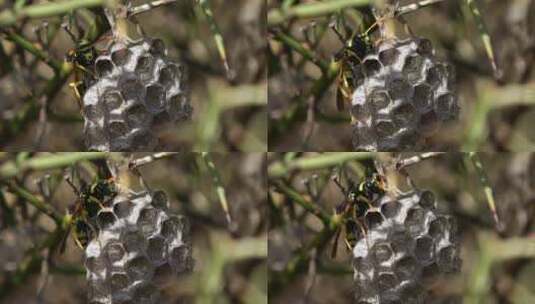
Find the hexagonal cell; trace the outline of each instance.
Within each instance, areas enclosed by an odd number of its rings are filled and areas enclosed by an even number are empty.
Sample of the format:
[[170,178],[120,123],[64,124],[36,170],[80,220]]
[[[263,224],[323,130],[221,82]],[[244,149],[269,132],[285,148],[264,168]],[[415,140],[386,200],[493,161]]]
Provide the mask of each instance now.
[[402,253],[407,251],[411,248],[413,241],[411,237],[404,231],[395,231],[391,236],[391,248],[397,253]]
[[452,239],[456,236],[458,231],[457,219],[451,216],[443,216],[446,218],[447,222],[447,229],[449,232]]
[[192,109],[188,102],[189,99],[186,93],[182,92],[169,98],[167,107],[167,111],[173,120],[178,121],[189,119],[191,117]]
[[130,74],[124,74],[119,81],[118,86],[124,99],[128,101],[129,100],[143,100],[144,96],[144,87],[140,80],[134,75]]
[[396,130],[394,125],[391,121],[385,120],[379,120],[381,121],[377,121],[375,127],[377,136],[380,138],[390,137],[394,134]]
[[92,303],[101,303],[99,299],[105,299],[108,297],[109,293],[109,286],[102,281],[96,280],[90,280],[88,286],[88,295],[90,299],[93,299]]
[[126,269],[128,276],[133,280],[141,280],[149,278],[152,276],[152,267],[150,261],[146,257],[142,256],[138,256],[127,262]]
[[382,215],[378,212],[374,212],[368,212],[365,217],[367,227],[370,229],[373,229],[379,226],[383,221],[384,220]]
[[457,115],[456,99],[454,95],[450,93],[446,93],[446,94],[441,95],[437,98],[436,103],[436,112],[440,119],[443,120],[449,120],[455,118]]
[[391,202],[384,203],[381,207],[381,212],[385,218],[392,218],[396,217],[400,209],[401,205],[396,201],[389,201]]
[[422,236],[424,237],[421,237],[416,240],[415,255],[418,260],[423,261],[427,261],[431,260],[434,256],[434,243],[432,238],[427,236]]
[[152,76],[153,71],[154,67],[154,57],[153,57],[149,55],[143,55],[138,58],[138,60],[135,69],[135,71],[139,76],[142,80],[147,80],[151,78]]
[[[421,139],[421,135],[416,131],[418,130],[405,130],[399,134],[399,141],[398,146],[399,144],[400,150],[409,151],[407,150],[413,149],[413,151]],[[417,120],[417,117],[413,118]]]
[[369,100],[373,107],[377,110],[385,108],[390,104],[391,100],[386,91],[380,91],[374,90],[369,96]]
[[444,217],[438,217],[430,223],[429,230],[428,232],[431,237],[436,238],[440,238],[444,232],[448,224],[446,218]]
[[138,286],[137,285],[134,291],[134,298],[136,299],[136,303],[156,303],[157,298],[159,293],[157,288],[154,285],[150,284],[142,284]]
[[85,266],[89,272],[96,274],[102,273],[102,272],[106,270],[106,266],[104,260],[97,257],[88,257],[85,261]]
[[95,63],[95,69],[97,76],[101,78],[106,76],[112,73],[114,68],[114,66],[112,62],[107,58],[98,58]]
[[420,38],[417,42],[417,50],[415,51],[421,55],[432,55],[433,51],[433,47],[431,41],[428,39],[424,38]]
[[413,235],[420,233],[425,227],[424,223],[425,219],[425,212],[423,209],[419,208],[411,208],[408,212],[404,223],[408,231]]
[[375,143],[375,135],[367,128],[363,126],[354,126],[353,131],[352,142],[354,147],[357,147],[363,149],[363,148],[367,148],[369,147],[371,149]]
[[150,131],[139,131],[134,134],[132,138],[131,145],[135,150],[140,151],[153,151],[158,141]]
[[101,129],[96,127],[97,126],[89,126],[85,131],[86,139],[88,142],[88,146],[94,144],[96,145],[104,143],[106,140],[106,136]]
[[426,82],[431,86],[433,87],[438,86],[441,80],[441,75],[444,75],[444,71],[441,70],[441,67],[436,65],[431,67],[427,70],[426,77]]
[[377,282],[379,291],[384,292],[385,292],[394,288],[398,285],[398,283],[394,274],[390,273],[380,273]]
[[353,268],[358,272],[363,274],[368,273],[373,270],[373,267],[369,261],[362,257],[355,257],[352,261]]
[[151,115],[146,109],[143,105],[138,104],[132,106],[127,109],[125,114],[126,116],[126,120],[131,129],[135,128],[147,126],[151,123],[150,122],[152,116]]
[[143,236],[138,233],[139,232],[133,231],[129,231],[124,234],[123,239],[124,246],[127,252],[132,253],[140,252],[141,251],[145,249],[145,242]]
[[415,108],[409,103],[403,103],[397,107],[393,110],[393,119],[395,123],[397,126],[402,127],[413,124],[415,121],[417,114]]
[[411,91],[411,85],[403,78],[397,78],[397,77],[390,80],[387,86],[390,97],[394,100],[399,99],[406,99],[410,97]]
[[149,85],[146,89],[146,100],[145,104],[147,108],[150,112],[156,113],[162,111],[164,107],[165,103],[165,91],[164,89],[161,85],[155,84],[151,85]]
[[395,48],[390,48],[392,49],[387,49],[380,52],[379,55],[379,59],[384,66],[387,66],[392,64],[397,61],[400,54],[400,52]]
[[128,277],[125,273],[117,272],[116,272],[111,274],[110,279],[110,284],[112,292],[116,292],[126,288],[129,286],[129,281]]
[[419,124],[420,128],[419,130],[422,134],[427,135],[434,133],[438,128],[439,124],[439,121],[437,116],[433,110],[431,110],[421,115]]
[[393,255],[392,249],[390,247],[387,243],[378,243],[372,248],[372,252],[374,256],[377,263],[382,263],[389,260]]
[[99,123],[98,122],[102,117],[103,119],[103,112],[101,108],[97,105],[88,105],[84,106],[83,111],[85,118],[95,123]]
[[139,217],[137,222],[138,226],[144,235],[151,235],[158,229],[157,225],[158,217],[158,213],[157,209],[151,208],[144,208],[140,213]]
[[427,109],[429,106],[432,100],[432,95],[431,88],[426,84],[420,84],[414,87],[414,92],[412,100],[413,100],[413,103],[417,109],[422,110]]
[[121,121],[113,121],[109,122],[107,130],[109,135],[111,139],[113,139],[124,136],[125,135],[129,132],[129,129],[125,123]]
[[171,240],[175,239],[180,233],[183,237],[189,234],[189,224],[186,218],[182,216],[173,216],[164,221],[161,228],[161,233],[166,239]]
[[107,244],[104,250],[105,254],[106,253],[109,260],[112,264],[121,261],[125,256],[125,250],[122,244],[118,242],[112,242]]
[[180,273],[188,271],[192,268],[191,249],[189,246],[185,245],[180,246],[176,247],[171,250],[170,257],[171,261],[176,273]]
[[120,66],[124,65],[129,61],[131,54],[130,50],[127,49],[127,48],[123,48],[115,51],[111,54],[111,58],[113,62],[116,66]]
[[460,269],[461,265],[461,261],[458,256],[456,248],[453,246],[449,246],[440,250],[438,257],[438,265],[441,270],[446,273],[456,272]]
[[164,238],[160,237],[153,237],[148,240],[147,253],[149,259],[156,262],[161,261],[166,258],[166,242]]
[[413,258],[409,256],[406,256],[394,263],[394,269],[395,273],[400,280],[400,281],[411,280],[416,274],[417,276],[416,271],[418,270],[418,266],[417,261]]
[[154,283],[158,285],[161,285],[165,283],[168,283],[170,278],[174,275],[173,274],[172,266],[167,263],[163,263],[162,265],[158,266],[155,270],[153,278]]
[[382,67],[381,63],[376,59],[372,58],[367,58],[369,59],[365,59],[363,63],[363,68],[364,74],[368,77],[370,77],[378,73]]
[[108,91],[103,95],[102,100],[102,102],[107,110],[110,111],[120,108],[124,101],[119,91]]
[[98,213],[97,218],[97,223],[100,229],[103,230],[113,225],[117,219],[115,215],[110,211],[103,211]]
[[169,201],[167,195],[164,191],[160,190],[156,190],[158,191],[154,191],[152,195],[152,199],[151,203],[155,208],[164,210],[168,208]]
[[164,44],[163,40],[159,39],[153,39],[150,46],[149,51],[152,54],[156,56],[165,56],[166,52],[165,44]]
[[427,209],[434,209],[435,207],[435,202],[436,202],[434,193],[426,190],[427,191],[424,191],[420,194],[419,205]]
[[120,201],[122,202],[118,202],[113,205],[113,210],[117,217],[120,218],[125,218],[129,216],[134,207],[133,203],[129,201]]
[[172,86],[179,80],[178,78],[179,72],[176,66],[174,65],[169,65],[164,67],[160,70],[160,72],[158,82],[163,86],[167,88],[168,88]]
[[410,83],[414,83],[416,82],[420,79],[423,67],[424,67],[424,57],[420,56],[410,56],[406,58],[402,71],[402,72]]
[[440,273],[440,270],[437,264],[436,263],[432,263],[429,265],[424,266],[424,267],[422,271],[422,276],[424,280],[432,280],[436,278]]

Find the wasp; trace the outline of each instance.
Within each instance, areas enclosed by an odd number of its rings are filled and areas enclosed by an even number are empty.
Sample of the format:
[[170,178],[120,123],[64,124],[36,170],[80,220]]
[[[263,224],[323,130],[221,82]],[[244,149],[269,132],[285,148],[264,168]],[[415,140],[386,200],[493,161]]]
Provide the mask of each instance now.
[[[337,30],[335,26],[331,27],[340,40],[344,45],[334,56],[334,61],[339,65],[338,73],[336,79],[337,90],[336,93],[336,103],[338,111],[343,111],[345,107],[345,104],[351,104],[352,95],[358,84],[357,73],[357,68],[362,62],[365,56],[373,51],[373,45],[369,33],[375,26],[370,27],[364,32],[360,34],[355,33],[344,36]],[[348,28],[345,33],[349,33]]]
[[333,245],[331,252],[331,257],[335,258],[337,253],[338,241],[343,229],[346,238],[344,238],[346,246],[350,251],[354,247],[358,240],[359,235],[365,235],[365,230],[359,219],[366,214],[366,211],[371,208],[374,202],[386,193],[386,179],[384,175],[375,172],[366,178],[361,182],[357,184],[349,182],[349,188],[345,189],[336,179],[334,181],[344,194],[345,198],[335,209],[335,215],[343,221],[337,229],[335,233]]
[[82,181],[79,190],[70,179],[66,179],[69,184],[77,196],[75,203],[68,208],[68,215],[71,219],[70,224],[61,243],[61,248],[60,252],[64,252],[67,238],[72,231],[74,241],[81,250],[85,249],[90,240],[94,237],[96,230],[91,223],[91,219],[97,216],[98,212],[107,206],[110,206],[112,201],[119,192],[112,177],[111,179],[98,180],[88,184]]
[[97,49],[97,44],[104,42],[110,42],[113,34],[109,32],[94,40],[89,40],[84,37],[84,32],[78,24],[78,39],[69,28],[69,26],[65,25],[64,29],[76,46],[68,50],[65,57],[65,61],[71,63],[73,66],[74,81],[68,84],[70,86],[81,109],[82,104],[82,98],[84,95],[86,90],[96,79],[93,67],[97,58],[103,51]]

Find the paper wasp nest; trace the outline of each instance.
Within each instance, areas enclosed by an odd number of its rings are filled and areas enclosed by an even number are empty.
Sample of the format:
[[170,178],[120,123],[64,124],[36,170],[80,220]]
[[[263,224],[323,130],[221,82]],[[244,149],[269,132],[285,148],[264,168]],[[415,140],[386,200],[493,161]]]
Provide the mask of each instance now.
[[434,56],[434,50],[430,41],[422,38],[411,38],[404,40],[386,40],[376,47],[375,52],[365,56],[361,64],[355,68],[355,90],[352,96],[352,105],[351,114],[355,123],[353,129],[353,145],[355,150],[368,151],[398,151],[419,149],[422,145],[423,141],[438,129],[443,123],[456,119],[459,111],[456,94],[453,87],[455,75],[452,66],[439,60]]
[[368,210],[363,219],[368,230],[367,235],[359,239],[353,250],[353,258],[355,289],[355,303],[361,304],[408,303],[429,303],[431,299],[426,298],[426,286],[424,282],[442,274],[455,272],[459,270],[461,265],[457,240],[457,230],[455,221],[452,217],[437,210],[434,195],[429,191],[412,191],[401,195],[395,198],[385,195],[374,204],[374,211]]
[[100,210],[93,223],[97,230],[97,236],[87,245],[85,263],[89,288],[88,299],[91,304],[159,303],[159,288],[170,276],[188,272],[192,269],[191,245],[189,241],[189,224],[183,216],[169,214],[167,195],[162,191],[156,191],[152,193],[144,192],[127,195],[121,194],[115,197],[111,206]]
[[159,141],[152,132],[154,124],[169,121],[179,121],[188,119],[191,115],[192,110],[186,88],[186,76],[184,66],[169,59],[166,54],[167,50],[161,40],[147,38],[137,43],[127,44],[117,42],[111,45],[107,53],[100,56],[96,59],[94,68],[97,79],[87,90],[83,98],[83,115],[85,120],[84,131],[88,149],[102,151],[153,151]]

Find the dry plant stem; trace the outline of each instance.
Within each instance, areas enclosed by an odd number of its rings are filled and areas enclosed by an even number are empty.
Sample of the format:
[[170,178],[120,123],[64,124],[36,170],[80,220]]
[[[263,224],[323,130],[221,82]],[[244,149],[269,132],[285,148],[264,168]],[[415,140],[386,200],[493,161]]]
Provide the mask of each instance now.
[[212,177],[213,184],[216,188],[216,192],[218,196],[221,205],[225,213],[227,223],[231,228],[232,220],[227,199],[225,187],[223,185],[220,175],[210,154],[206,152],[202,152],[201,155]]
[[128,17],[130,17],[146,12],[158,7],[161,6],[176,2],[178,0],[157,0],[159,1],[154,1],[134,7],[128,8]]
[[473,164],[479,177],[481,184],[484,188],[484,192],[495,223],[496,229],[500,232],[503,228],[499,219],[495,203],[493,190],[491,186],[487,175],[483,167],[483,165],[478,153],[474,152],[469,152],[468,156]]
[[280,192],[284,194],[298,204],[307,211],[311,213],[320,219],[324,226],[330,226],[331,217],[323,210],[317,205],[312,202],[306,199],[299,193],[281,181],[274,181],[274,185],[276,189]]
[[160,153],[155,153],[148,156],[131,160],[128,165],[129,169],[136,169],[140,167],[151,163],[157,160],[177,155],[180,152],[158,152]]
[[446,153],[447,152],[425,152],[427,153],[422,153],[418,155],[412,157],[406,158],[399,160],[396,164],[396,170],[400,170],[404,169],[404,168],[418,163],[426,159],[427,159],[439,156]]
[[62,221],[62,217],[52,207],[41,200],[32,194],[27,190],[21,186],[20,186],[13,180],[6,182],[2,182],[10,191],[19,197],[23,198],[23,199],[36,208],[41,212],[46,215],[50,217],[55,223],[59,225]]

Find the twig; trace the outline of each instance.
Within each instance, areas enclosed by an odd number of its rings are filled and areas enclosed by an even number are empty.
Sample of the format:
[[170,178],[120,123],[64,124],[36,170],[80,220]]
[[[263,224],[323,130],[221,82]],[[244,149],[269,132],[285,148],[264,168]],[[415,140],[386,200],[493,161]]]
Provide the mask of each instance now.
[[490,209],[497,229],[498,231],[502,231],[503,228],[499,219],[495,203],[493,190],[491,186],[487,175],[484,169],[480,158],[479,157],[478,153],[474,152],[469,152],[468,155],[475,168],[478,175],[481,183],[484,188],[484,192]]
[[108,153],[102,152],[70,152],[66,153],[47,154],[30,158],[19,163],[12,161],[7,162],[0,166],[0,180],[10,178],[29,170],[42,170],[65,167],[73,164],[79,161],[97,159],[106,157]]
[[424,7],[435,4],[441,2],[445,1],[443,0],[423,0],[425,1],[420,1],[416,3],[409,4],[402,7],[399,7],[396,11],[396,15],[401,15],[413,12],[418,10]]
[[329,226],[331,221],[331,217],[323,210],[317,205],[309,201],[303,197],[296,191],[291,188],[281,181],[275,181],[273,183],[277,190],[284,194],[298,204],[307,211],[319,218],[325,226]]
[[157,160],[173,156],[179,154],[179,152],[158,152],[160,153],[155,153],[145,157],[134,159],[129,162],[128,167],[131,170],[136,169],[140,167],[151,163]]
[[367,152],[340,152],[338,153],[327,153],[316,155],[315,156],[298,158],[287,162],[281,161],[276,162],[270,165],[268,169],[268,177],[273,178],[282,177],[290,173],[295,170],[312,170],[336,165],[347,161],[361,159],[366,159],[371,157],[373,153]]
[[425,152],[427,153],[422,153],[412,157],[406,158],[400,160],[395,164],[396,170],[400,170],[404,169],[404,168],[418,163],[426,159],[427,159],[441,155],[447,153],[445,152]]
[[154,1],[134,7],[132,7],[128,8],[128,17],[132,17],[139,14],[144,13],[160,6],[161,6],[176,2],[178,0],[157,0],[159,1]]
[[13,180],[8,182],[4,182],[4,185],[12,192],[25,200],[40,211],[48,216],[53,219],[55,223],[59,225],[62,221],[62,217],[49,205],[42,201],[27,190],[20,186]]
[[225,189],[222,183],[221,178],[209,153],[205,152],[202,152],[201,155],[212,177],[212,180],[216,188],[216,192],[218,196],[221,205],[225,213],[227,224],[230,226],[232,223],[232,219],[230,213]]
[[67,1],[42,3],[23,7],[19,9],[7,9],[0,12],[0,27],[12,25],[19,20],[27,17],[32,18],[43,18],[63,14],[78,8],[99,6],[112,1],[108,0],[69,0]]
[[213,13],[208,0],[197,0],[198,4],[200,5],[201,9],[206,17],[211,31],[214,38],[219,55],[224,65],[225,70],[227,75],[227,78],[231,80],[235,78],[234,71],[230,68],[229,63],[227,57],[226,50],[223,37],[217,23],[215,22]]

